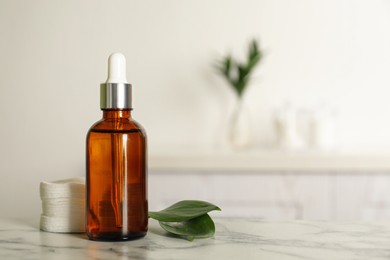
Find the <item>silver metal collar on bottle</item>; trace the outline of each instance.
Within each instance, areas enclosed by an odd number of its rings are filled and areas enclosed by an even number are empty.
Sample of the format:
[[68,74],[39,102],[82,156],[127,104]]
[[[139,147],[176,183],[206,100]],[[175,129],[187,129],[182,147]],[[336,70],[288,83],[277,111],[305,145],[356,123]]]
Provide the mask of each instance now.
[[131,88],[132,88],[131,84],[125,83],[102,83],[100,86],[100,105],[101,109],[132,109],[132,93]]

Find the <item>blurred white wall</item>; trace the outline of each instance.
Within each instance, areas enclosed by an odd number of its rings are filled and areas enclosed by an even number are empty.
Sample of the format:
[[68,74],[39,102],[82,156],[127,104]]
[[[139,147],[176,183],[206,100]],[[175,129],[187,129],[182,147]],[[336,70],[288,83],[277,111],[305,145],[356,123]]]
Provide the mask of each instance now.
[[134,87],[134,117],[144,125],[149,135],[150,151],[168,149],[179,146],[194,147],[209,147],[219,144],[218,132],[222,130],[234,103],[234,94],[220,77],[213,71],[212,64],[219,57],[229,51],[241,56],[250,38],[257,38],[265,55],[245,98],[251,110],[258,146],[268,146],[273,143],[272,112],[287,100],[302,107],[311,107],[321,101],[339,109],[339,137],[341,147],[390,147],[390,2],[385,0],[334,0],[322,1],[300,0],[228,0],[104,1],[41,1],[1,0],[0,5],[0,175],[0,204],[8,207],[0,215],[10,215],[20,212],[27,214],[39,207],[38,186],[40,180],[51,180],[84,174],[84,147],[85,135],[91,124],[100,118],[99,101],[99,84],[106,79],[106,61],[109,54],[117,51],[124,52],[128,61],[128,78]]

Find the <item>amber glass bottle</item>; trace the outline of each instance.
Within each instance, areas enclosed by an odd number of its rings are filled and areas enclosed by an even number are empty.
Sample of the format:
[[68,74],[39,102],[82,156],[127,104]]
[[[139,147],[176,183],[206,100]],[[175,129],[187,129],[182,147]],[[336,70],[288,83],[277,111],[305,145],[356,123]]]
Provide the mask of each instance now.
[[[101,107],[103,111],[103,118],[92,126],[87,135],[86,151],[87,185],[87,234],[90,239],[106,241],[127,240],[144,236],[147,232],[148,222],[147,181],[146,135],[142,127],[131,118],[131,85],[127,83],[113,83],[108,81],[101,85]],[[110,56],[111,61],[110,66],[115,68],[115,56],[120,54],[114,54]],[[118,103],[117,100],[126,99]],[[124,59],[122,54],[120,61]]]

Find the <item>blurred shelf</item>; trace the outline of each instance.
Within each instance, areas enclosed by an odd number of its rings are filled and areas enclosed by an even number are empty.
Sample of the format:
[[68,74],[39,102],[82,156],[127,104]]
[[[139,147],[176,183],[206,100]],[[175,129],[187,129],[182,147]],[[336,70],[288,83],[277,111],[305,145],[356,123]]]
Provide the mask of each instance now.
[[264,150],[237,152],[231,151],[180,150],[182,151],[175,151],[152,153],[149,156],[149,166],[152,171],[167,170],[188,170],[211,171],[230,171],[234,172],[241,171],[309,171],[349,171],[353,172],[358,171],[390,171],[390,152],[347,151],[319,152],[293,152],[273,150]]

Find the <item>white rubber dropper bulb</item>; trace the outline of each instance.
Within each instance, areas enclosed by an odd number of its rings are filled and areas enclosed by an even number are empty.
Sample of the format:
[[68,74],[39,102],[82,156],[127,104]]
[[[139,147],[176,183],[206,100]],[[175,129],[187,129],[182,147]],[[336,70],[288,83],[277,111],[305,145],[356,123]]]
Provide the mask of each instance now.
[[108,62],[108,77],[106,83],[128,83],[126,77],[126,60],[124,55],[120,53],[114,53],[110,55]]

